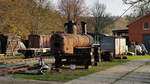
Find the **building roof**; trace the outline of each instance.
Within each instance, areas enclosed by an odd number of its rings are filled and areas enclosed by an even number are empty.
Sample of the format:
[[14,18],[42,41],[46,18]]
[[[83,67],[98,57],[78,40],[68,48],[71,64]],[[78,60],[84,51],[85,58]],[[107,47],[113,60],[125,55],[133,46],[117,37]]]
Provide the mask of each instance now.
[[128,28],[125,28],[121,29],[113,29],[112,32],[121,32],[128,31]]
[[146,17],[150,16],[150,13],[148,13],[148,14],[144,16],[139,18],[132,22],[127,25],[127,27],[131,25],[140,20]]

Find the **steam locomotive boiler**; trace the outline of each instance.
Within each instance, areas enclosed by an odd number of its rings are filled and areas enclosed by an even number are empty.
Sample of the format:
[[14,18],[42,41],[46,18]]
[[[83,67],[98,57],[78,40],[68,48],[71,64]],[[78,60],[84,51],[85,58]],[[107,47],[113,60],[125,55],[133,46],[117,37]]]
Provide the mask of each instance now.
[[[72,65],[70,64],[79,65],[84,65],[86,69],[91,65],[96,64],[94,65],[98,64],[99,60],[99,53],[98,53],[99,49],[98,47],[92,46],[93,42],[93,38],[89,35],[86,34],[86,25],[83,21],[82,24],[82,34],[77,34],[77,28],[75,24],[71,21],[70,21],[64,25],[68,26],[67,27],[67,32],[65,33],[54,33],[51,37],[51,51],[53,54],[55,58],[55,66],[58,67],[62,66],[63,65]],[[97,54],[95,54],[96,52]]]

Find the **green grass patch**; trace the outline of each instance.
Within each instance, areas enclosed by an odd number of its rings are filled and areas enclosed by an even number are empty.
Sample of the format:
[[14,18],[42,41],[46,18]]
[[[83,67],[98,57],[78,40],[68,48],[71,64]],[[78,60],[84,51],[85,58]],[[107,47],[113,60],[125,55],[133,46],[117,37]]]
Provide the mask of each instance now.
[[14,76],[17,78],[31,79],[36,80],[52,81],[61,82],[65,82],[71,80],[76,79],[82,76],[84,76],[97,72],[108,69],[109,68],[114,67],[114,66],[122,64],[128,61],[130,61],[136,59],[140,59],[145,58],[150,59],[150,56],[129,56],[128,59],[116,59],[111,62],[101,62],[99,66],[93,67],[87,70],[79,68],[75,70],[64,69],[63,68],[61,72],[53,72],[55,73],[51,72],[47,72],[46,74],[42,75],[21,75],[19,74]]
[[0,60],[4,60],[13,59],[18,59],[25,58],[24,55],[18,55],[14,56],[0,56]]
[[150,59],[150,55],[146,55],[142,56],[143,55],[139,56],[141,55],[137,56],[128,56],[128,60],[131,61],[129,60],[140,59]]

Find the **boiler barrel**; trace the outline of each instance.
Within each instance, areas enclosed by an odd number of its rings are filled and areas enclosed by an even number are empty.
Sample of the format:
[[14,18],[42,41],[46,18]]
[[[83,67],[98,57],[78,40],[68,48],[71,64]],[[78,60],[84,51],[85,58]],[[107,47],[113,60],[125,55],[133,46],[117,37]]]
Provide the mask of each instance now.
[[87,47],[91,45],[93,41],[92,37],[88,35],[72,35],[71,38],[72,36],[73,43],[73,47]]
[[87,47],[91,46],[91,45],[93,42],[93,38],[92,37],[88,35],[84,35],[72,34],[54,34],[53,36],[52,34],[51,41],[51,50],[54,52],[58,52],[70,54],[73,54],[73,49],[76,47]]

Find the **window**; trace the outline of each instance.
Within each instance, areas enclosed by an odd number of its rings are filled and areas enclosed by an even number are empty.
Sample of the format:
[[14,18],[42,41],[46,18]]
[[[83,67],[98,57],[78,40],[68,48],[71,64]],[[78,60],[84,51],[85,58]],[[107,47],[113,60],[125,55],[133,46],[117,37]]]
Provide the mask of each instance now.
[[146,22],[144,24],[144,29],[148,29],[149,28],[149,24],[150,23]]

